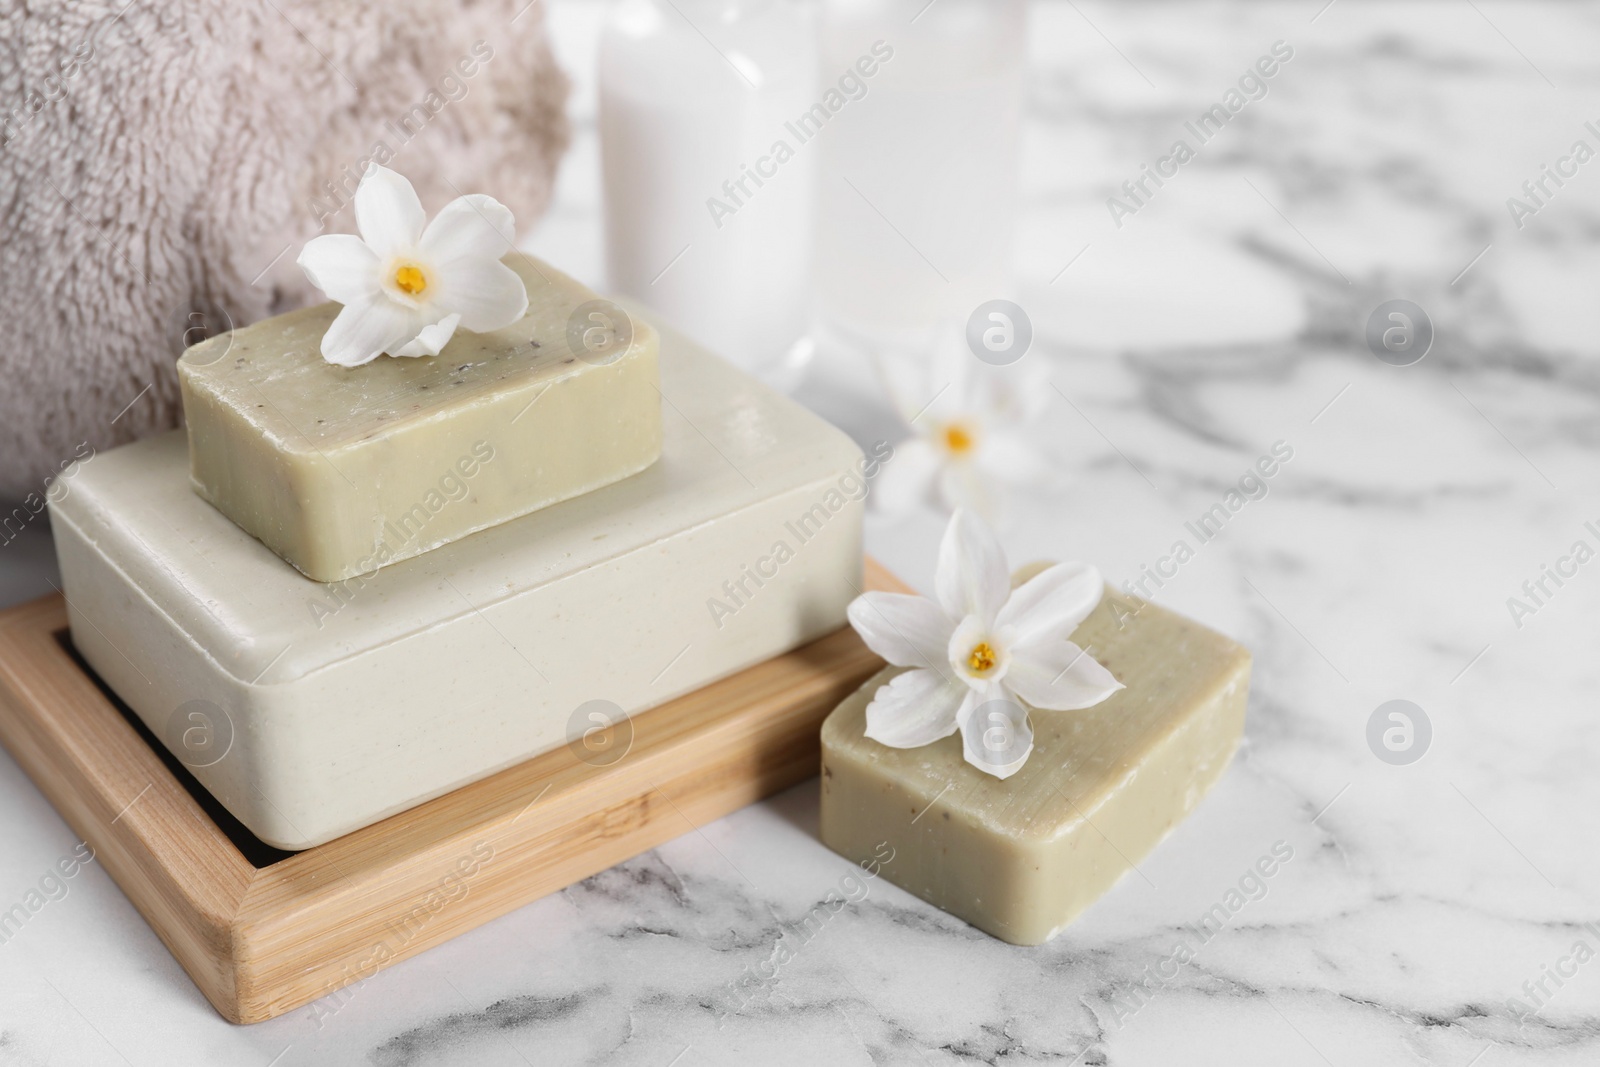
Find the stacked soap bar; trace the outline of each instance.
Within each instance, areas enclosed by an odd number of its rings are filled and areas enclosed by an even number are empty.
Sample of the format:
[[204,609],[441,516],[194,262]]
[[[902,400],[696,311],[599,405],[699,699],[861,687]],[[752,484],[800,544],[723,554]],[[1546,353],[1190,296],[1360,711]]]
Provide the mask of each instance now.
[[[837,629],[862,580],[862,454],[844,434],[682,338],[632,318],[634,343],[595,360],[575,356],[564,335],[569,312],[593,296],[546,266],[525,274],[533,307],[524,323],[496,335],[458,335],[438,358],[380,360],[353,370],[320,366],[316,347],[330,309],[269,322],[185,355],[183,374],[191,431],[114,449],[86,468],[52,512],[74,643],[89,664],[243,824],[267,843],[292,850],[322,843],[563,744],[578,744],[598,720],[650,708]],[[352,576],[326,584],[310,581],[279,555],[311,574]]]
[[330,365],[319,356],[320,340],[339,309],[332,303],[302,310],[208,340],[188,350],[178,363],[195,489],[223,513],[309,577],[325,583],[346,579],[638,473],[658,459],[662,440],[657,333],[560,273],[519,255],[506,260],[528,288],[529,310],[522,320],[493,334],[459,333],[437,358],[381,358],[357,369]]
[[897,672],[885,670],[835,710],[823,725],[821,837],[830,848],[860,862],[894,851],[880,872],[890,881],[1000,939],[1027,946],[1052,938],[1156,846],[1220,777],[1242,735],[1250,666],[1249,651],[1223,636],[1152,604],[1122,597],[1108,589],[1105,599],[1072,636],[1127,687],[1089,710],[1030,712],[1035,747],[1024,767],[1007,780],[996,779],[965,763],[959,734],[917,749],[892,749],[864,737],[865,709],[876,689]]

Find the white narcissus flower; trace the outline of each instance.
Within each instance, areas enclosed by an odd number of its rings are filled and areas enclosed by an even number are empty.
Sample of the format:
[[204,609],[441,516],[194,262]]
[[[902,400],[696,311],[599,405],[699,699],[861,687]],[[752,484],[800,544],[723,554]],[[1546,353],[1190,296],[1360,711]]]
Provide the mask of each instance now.
[[372,164],[353,197],[359,237],[333,233],[308,241],[297,261],[310,280],[332,300],[344,305],[322,339],[321,352],[326,361],[347,368],[366,364],[384,353],[406,357],[437,356],[459,326],[476,333],[506,328],[526,314],[529,299],[521,278],[500,260],[514,246],[515,228],[512,212],[494,198],[476,193],[453,200],[429,223],[410,181],[391,170]]
[[1057,563],[1012,590],[1004,553],[994,533],[963,508],[954,514],[941,544],[936,577],[937,602],[918,596],[869,591],[851,602],[847,617],[870,649],[895,666],[912,668],[878,689],[866,711],[866,736],[894,748],[921,747],[961,730],[966,761],[1003,780],[1021,768],[1033,748],[1027,708],[1060,711],[1089,708],[1125,687],[1069,637],[1100,602],[1105,588],[1097,569],[1081,563]]
[[1002,511],[1007,488],[1039,483],[1049,475],[1048,463],[1021,431],[1053,396],[1042,364],[1025,362],[1003,367],[981,365],[968,350],[950,342],[932,356],[889,355],[878,364],[891,400],[915,436],[897,446],[894,462],[886,465],[872,492],[875,506],[888,514],[903,513],[918,503],[931,502],[950,510],[966,506],[993,523]]

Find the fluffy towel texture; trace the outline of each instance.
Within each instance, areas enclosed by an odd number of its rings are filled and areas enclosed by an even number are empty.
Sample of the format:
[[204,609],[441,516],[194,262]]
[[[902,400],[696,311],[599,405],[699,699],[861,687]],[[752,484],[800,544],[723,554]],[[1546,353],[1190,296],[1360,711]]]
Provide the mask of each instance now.
[[439,0],[385,5],[361,0],[41,0],[0,7],[0,334],[0,498],[43,492],[43,480],[87,448],[102,449],[179,424],[180,408],[174,363],[185,342],[319,299],[294,263],[301,244],[319,232],[355,232],[350,197],[367,159],[374,157],[411,178],[430,213],[463,192],[487,192],[509,205],[524,228],[543,211],[568,134],[563,108],[568,87],[549,50],[541,4],[520,0]]

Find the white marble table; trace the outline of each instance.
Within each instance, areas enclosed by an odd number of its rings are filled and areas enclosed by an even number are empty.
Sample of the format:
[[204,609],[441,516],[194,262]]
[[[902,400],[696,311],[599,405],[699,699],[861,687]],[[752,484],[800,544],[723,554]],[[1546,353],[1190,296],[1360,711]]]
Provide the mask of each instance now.
[[[1031,433],[1063,475],[1059,488],[1021,504],[1004,537],[1016,557],[1067,555],[1097,561],[1114,579],[1137,577],[1277,439],[1293,446],[1294,460],[1159,592],[1161,601],[1244,640],[1257,654],[1247,743],[1219,787],[1146,863],[1051,945],[1023,950],[995,942],[882,882],[803,942],[795,923],[851,869],[817,842],[814,781],[680,839],[371,979],[339,1002],[245,1029],[222,1023],[104,873],[90,866],[0,949],[0,1063],[11,1064],[870,1064],[1434,1064],[1452,1067],[1600,1063],[1600,963],[1572,956],[1575,941],[1600,951],[1600,861],[1597,857],[1600,563],[1582,566],[1517,625],[1506,602],[1581,539],[1600,548],[1585,522],[1600,519],[1600,300],[1600,163],[1588,164],[1518,231],[1504,201],[1562,155],[1600,113],[1596,5],[1468,3],[1105,4],[1041,4],[1034,21],[1019,274],[1060,399]],[[578,135],[554,208],[529,247],[600,281],[592,63],[596,7],[555,3],[561,50],[578,75]],[[1111,227],[1103,200],[1277,38],[1297,51],[1272,88],[1121,230]],[[10,759],[0,755],[0,911],[20,900],[77,839]],[[1294,855],[1187,967],[1153,978],[1185,924],[1196,922],[1278,840]],[[1439,330],[1432,353],[1415,367],[1391,368],[1369,354],[1361,331],[1373,307],[1400,296],[1425,306]],[[1396,767],[1368,748],[1367,721],[1379,704],[1397,697],[1424,708],[1434,734],[1424,759]],[[930,513],[870,525],[870,549],[906,576],[927,576],[942,520]],[[844,387],[844,369],[823,367],[803,395],[863,438],[893,433],[887,414]],[[0,588],[10,601],[48,589],[44,541],[0,547]],[[797,952],[756,998],[730,1012],[729,987],[783,939]],[[1048,282],[1086,243],[1090,249],[1054,286]]]

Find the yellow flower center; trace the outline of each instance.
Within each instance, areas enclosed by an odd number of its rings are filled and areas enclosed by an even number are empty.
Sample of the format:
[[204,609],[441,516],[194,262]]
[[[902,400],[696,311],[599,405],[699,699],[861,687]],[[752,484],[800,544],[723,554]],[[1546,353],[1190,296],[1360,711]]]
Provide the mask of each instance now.
[[997,661],[995,650],[986,642],[980,642],[972,650],[969,656],[968,663],[969,670],[976,674],[983,674],[993,669]]
[[951,423],[944,429],[944,443],[949,452],[956,455],[962,455],[972,450],[976,444],[976,437],[973,431],[968,427],[959,423]]
[[397,288],[409,295],[415,296],[423,292],[428,287],[424,272],[418,267],[410,264],[401,266],[395,271],[394,282]]

